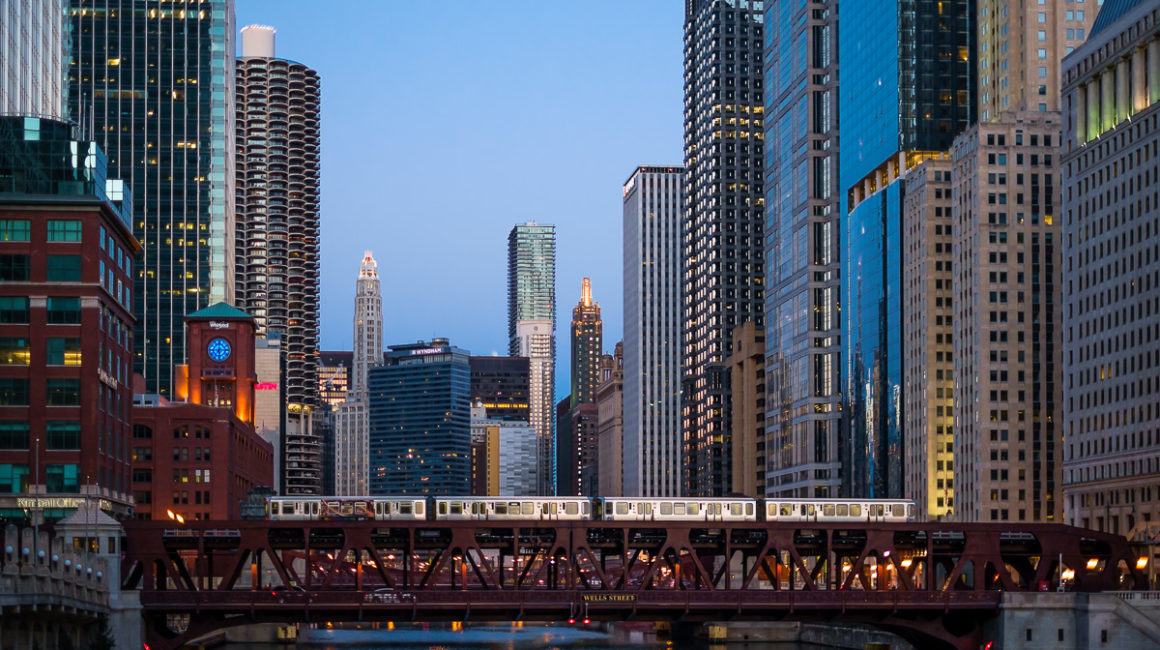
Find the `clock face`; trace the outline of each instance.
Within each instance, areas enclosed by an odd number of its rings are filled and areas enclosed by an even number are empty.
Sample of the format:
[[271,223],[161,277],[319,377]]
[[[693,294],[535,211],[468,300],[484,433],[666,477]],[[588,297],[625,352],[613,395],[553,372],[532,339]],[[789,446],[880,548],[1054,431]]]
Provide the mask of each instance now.
[[231,355],[231,347],[228,341],[219,337],[210,341],[207,347],[207,352],[209,356],[213,361],[220,362],[224,361]]

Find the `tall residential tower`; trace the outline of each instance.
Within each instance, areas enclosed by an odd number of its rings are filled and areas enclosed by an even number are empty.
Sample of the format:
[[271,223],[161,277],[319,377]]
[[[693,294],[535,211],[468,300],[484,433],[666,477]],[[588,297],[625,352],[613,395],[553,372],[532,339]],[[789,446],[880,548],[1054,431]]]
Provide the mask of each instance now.
[[682,233],[683,257],[683,360],[682,396],[683,492],[699,496],[725,496],[731,489],[732,425],[730,375],[724,361],[732,352],[732,328],[748,321],[763,324],[765,267],[763,257],[764,194],[763,189],[764,125],[763,70],[763,2],[744,0],[686,0],[684,39],[684,135],[685,179]]
[[528,357],[530,366],[529,405],[529,421],[536,429],[539,442],[539,486],[541,494],[553,494],[556,484],[556,442],[554,417],[555,315],[555,225],[539,225],[535,221],[517,225],[510,231],[508,241],[508,327],[510,355]]
[[0,6],[0,114],[21,114],[61,120],[65,117],[64,81],[67,73],[66,45],[68,37],[64,0],[5,0]]

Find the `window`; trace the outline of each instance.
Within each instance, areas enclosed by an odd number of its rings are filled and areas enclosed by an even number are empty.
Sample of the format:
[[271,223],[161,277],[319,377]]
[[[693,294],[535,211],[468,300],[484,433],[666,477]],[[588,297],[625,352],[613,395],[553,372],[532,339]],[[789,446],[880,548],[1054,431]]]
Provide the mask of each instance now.
[[81,242],[82,222],[79,220],[48,220],[47,242]]
[[0,281],[19,282],[25,282],[29,280],[29,255],[20,255],[0,255]]
[[80,450],[80,423],[76,421],[48,421],[46,424],[47,450]]
[[28,338],[12,337],[0,337],[0,364],[9,365],[28,365],[30,362],[30,346]]
[[4,421],[0,423],[0,449],[17,450],[25,450],[29,449],[29,424],[25,422]]
[[0,241],[11,241],[28,242],[30,239],[30,220],[6,220],[0,220]]
[[78,464],[49,464],[46,466],[45,481],[45,485],[47,493],[74,493],[79,491],[78,472]]
[[133,427],[133,439],[152,439],[152,429],[146,425],[136,424]]
[[82,361],[81,338],[46,338],[47,365],[80,366]]
[[52,282],[81,282],[81,255],[47,255],[46,266],[46,280]]
[[47,404],[50,406],[78,406],[81,404],[80,399],[80,380],[72,378],[56,379],[51,378],[46,380],[47,388]]
[[20,493],[27,492],[28,488],[29,466],[24,464],[12,464],[0,463],[0,493]]
[[134,469],[132,472],[132,481],[136,483],[148,483],[152,482],[152,473],[150,469]]
[[27,324],[29,321],[29,299],[26,297],[0,297],[0,323],[9,324]]
[[29,382],[28,378],[0,378],[0,405],[7,406],[27,406],[29,403]]
[[49,297],[47,300],[47,324],[80,324],[81,320],[80,301],[80,297]]

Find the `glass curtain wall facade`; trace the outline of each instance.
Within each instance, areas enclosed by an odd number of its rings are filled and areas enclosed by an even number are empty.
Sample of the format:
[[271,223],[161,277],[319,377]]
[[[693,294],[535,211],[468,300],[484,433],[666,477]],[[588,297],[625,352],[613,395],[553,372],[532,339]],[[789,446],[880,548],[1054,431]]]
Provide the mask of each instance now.
[[390,346],[385,365],[373,367],[369,373],[370,471],[370,491],[377,495],[427,495],[442,496],[471,494],[471,438],[470,369],[469,352],[450,345],[447,339],[435,339],[428,343],[422,341],[412,344]]
[[682,233],[683,258],[682,445],[684,494],[699,496],[724,496],[731,490],[732,424],[730,374],[724,362],[732,351],[732,328],[750,320],[764,327],[763,291],[764,269],[762,233],[764,220],[763,167],[764,112],[762,62],[764,1],[756,0],[686,0],[684,43],[684,154],[686,171]]
[[134,0],[68,0],[68,16],[72,33],[68,82],[69,113],[72,120],[90,126],[94,138],[108,154],[110,174],[126,180],[133,194],[134,233],[145,250],[134,262],[134,314],[138,317],[135,369],[146,378],[146,392],[172,396],[174,366],[186,362],[184,315],[218,302],[234,302],[234,65],[234,4],[232,0],[163,3]]
[[765,26],[765,162],[766,176],[765,267],[767,271],[765,302],[766,381],[765,474],[757,488],[766,495],[785,497],[837,497],[840,483],[839,428],[841,412],[839,297],[840,293],[837,93],[837,3],[776,0],[766,3]]
[[529,401],[529,421],[536,428],[539,441],[539,486],[541,494],[551,495],[557,486],[556,468],[557,449],[554,401],[556,342],[556,310],[555,291],[556,251],[555,226],[529,222],[515,226],[508,235],[508,326],[510,355],[528,357],[530,366]]
[[68,25],[65,20],[65,0],[5,0],[0,5],[0,114],[18,114],[64,120],[65,103],[64,82],[66,72]]
[[844,222],[842,230],[843,376],[846,391],[842,440],[843,490],[848,496],[892,498],[903,497],[903,356],[902,217],[907,171],[928,158],[945,156],[955,137],[974,121],[974,0],[940,2],[897,0],[889,11],[879,4],[855,3],[842,6],[841,22],[859,28],[839,30],[839,63],[844,81],[838,89],[843,148],[838,172]]

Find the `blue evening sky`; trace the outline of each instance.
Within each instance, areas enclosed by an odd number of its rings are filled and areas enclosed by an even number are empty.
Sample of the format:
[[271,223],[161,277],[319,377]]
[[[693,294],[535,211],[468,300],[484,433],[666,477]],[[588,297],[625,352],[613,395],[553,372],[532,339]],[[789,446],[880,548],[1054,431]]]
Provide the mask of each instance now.
[[385,1],[237,0],[237,27],[260,23],[277,28],[276,55],[316,68],[322,79],[322,349],[351,349],[353,298],[362,251],[373,250],[383,283],[385,346],[442,336],[475,354],[506,353],[506,236],[514,224],[530,220],[557,225],[557,397],[569,393],[569,322],[585,276],[592,278],[593,296],[601,304],[606,352],[622,338],[622,184],[636,166],[682,164],[682,3],[671,0],[595,1],[516,0],[421,2]]

